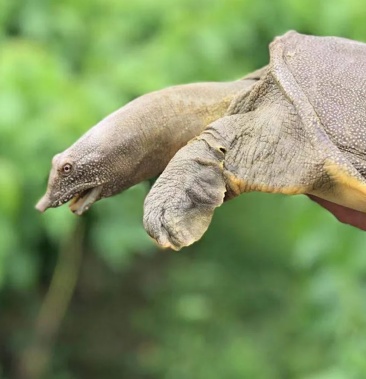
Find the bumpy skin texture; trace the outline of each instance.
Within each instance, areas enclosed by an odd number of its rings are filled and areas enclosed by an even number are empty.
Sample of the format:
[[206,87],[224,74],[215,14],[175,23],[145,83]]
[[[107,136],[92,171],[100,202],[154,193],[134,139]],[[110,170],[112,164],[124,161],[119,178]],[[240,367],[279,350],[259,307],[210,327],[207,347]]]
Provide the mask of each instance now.
[[270,65],[249,94],[240,95],[235,98],[224,117],[211,124],[204,132],[176,154],[155,184],[145,201],[144,225],[149,234],[163,246],[178,250],[198,240],[206,230],[211,220],[214,209],[222,204],[225,199],[250,191],[274,192],[288,194],[306,193],[355,210],[366,212],[366,182],[364,178],[366,171],[366,102],[365,98],[366,70],[366,44],[339,38],[306,36],[291,32],[270,44]]

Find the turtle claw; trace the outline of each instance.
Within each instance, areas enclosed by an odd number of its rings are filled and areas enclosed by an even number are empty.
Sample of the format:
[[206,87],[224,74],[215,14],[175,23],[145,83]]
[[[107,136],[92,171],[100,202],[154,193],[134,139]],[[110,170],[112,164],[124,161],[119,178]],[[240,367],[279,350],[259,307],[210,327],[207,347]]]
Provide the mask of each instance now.
[[197,218],[191,217],[190,212],[182,213],[182,215],[175,218],[169,210],[158,207],[151,209],[147,206],[144,219],[144,226],[150,236],[163,248],[169,248],[177,251],[184,247],[192,244],[199,239],[207,229],[210,220],[204,222],[202,218],[198,217]]
[[159,245],[177,250],[189,245],[200,239],[207,229],[211,221],[214,209],[222,204],[226,190],[222,170],[222,165],[219,158],[223,159],[223,153],[213,150],[204,140],[196,140],[180,150],[171,161],[163,173],[156,182],[145,200],[144,209],[144,226],[149,235],[156,240]]

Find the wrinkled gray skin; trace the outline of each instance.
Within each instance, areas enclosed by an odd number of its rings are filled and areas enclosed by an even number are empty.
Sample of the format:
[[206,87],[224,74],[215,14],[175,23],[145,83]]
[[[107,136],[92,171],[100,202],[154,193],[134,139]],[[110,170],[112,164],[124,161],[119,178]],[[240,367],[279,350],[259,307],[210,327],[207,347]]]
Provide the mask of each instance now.
[[[142,96],[111,114],[91,129],[69,148],[53,158],[47,191],[43,198],[36,205],[37,209],[42,212],[51,207],[58,207],[73,199],[70,207],[73,212],[80,215],[90,207],[96,200],[114,195],[142,181],[153,177],[161,173],[176,151],[201,132],[208,124],[224,115],[235,95],[241,91],[248,91],[259,78],[258,74],[254,73],[243,80],[224,83],[201,83],[176,86]],[[66,164],[70,168],[67,173],[63,170]]]
[[[258,191],[292,194],[308,194],[337,216],[349,208],[362,212],[366,212],[366,133],[366,89],[366,44],[334,37],[312,37],[290,32],[274,41],[270,46],[270,65],[239,81],[228,83],[205,83],[174,87],[143,96],[122,108],[98,124],[67,150],[54,158],[47,193],[36,206],[41,212],[50,207],[56,207],[74,198],[71,210],[80,215],[95,201],[103,197],[111,196],[143,180],[163,172],[144,201],[144,225],[147,231],[160,245],[178,250],[201,238],[210,223],[214,209],[224,201],[245,192]],[[73,167],[66,173],[61,170],[66,163]]]

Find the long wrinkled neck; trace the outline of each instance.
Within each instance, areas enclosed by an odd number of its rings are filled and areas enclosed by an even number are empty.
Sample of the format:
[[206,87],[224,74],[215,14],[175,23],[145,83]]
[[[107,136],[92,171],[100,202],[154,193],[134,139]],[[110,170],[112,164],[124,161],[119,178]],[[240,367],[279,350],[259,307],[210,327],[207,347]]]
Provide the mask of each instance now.
[[139,162],[141,167],[140,174],[150,177],[160,173],[177,151],[193,138],[198,135],[211,123],[224,115],[234,97],[242,88],[242,82],[232,82],[230,83],[199,83],[174,87],[146,95],[129,104],[122,114],[130,113],[129,130],[134,129],[136,138],[133,145],[143,149],[138,149],[139,156],[134,159],[134,163]]
[[98,144],[97,150],[101,149],[105,158],[113,168],[114,179],[121,190],[161,173],[175,153],[190,140],[199,134],[212,122],[224,116],[232,100],[238,92],[251,88],[256,81],[254,78],[232,82],[216,83],[200,83],[171,87],[142,96],[124,106],[107,117],[85,134],[76,144],[88,146],[88,141]]

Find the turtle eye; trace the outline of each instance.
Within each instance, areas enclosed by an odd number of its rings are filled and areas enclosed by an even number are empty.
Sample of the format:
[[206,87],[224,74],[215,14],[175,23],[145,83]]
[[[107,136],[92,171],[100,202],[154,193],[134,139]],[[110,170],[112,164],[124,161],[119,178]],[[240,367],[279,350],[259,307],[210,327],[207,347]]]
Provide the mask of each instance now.
[[62,169],[62,173],[66,175],[70,174],[70,173],[72,169],[72,165],[68,163],[67,163],[63,165]]

